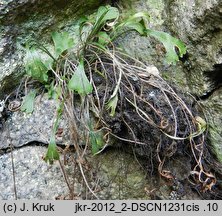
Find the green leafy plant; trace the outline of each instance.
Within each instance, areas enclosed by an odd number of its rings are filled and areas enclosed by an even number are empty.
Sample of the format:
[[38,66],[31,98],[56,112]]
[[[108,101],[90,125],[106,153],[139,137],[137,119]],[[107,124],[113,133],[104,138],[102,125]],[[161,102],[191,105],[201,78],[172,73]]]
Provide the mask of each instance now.
[[53,32],[52,35],[52,39],[54,43],[54,50],[56,59],[65,51],[66,51],[73,47],[75,43],[73,38],[70,36],[68,32],[63,32],[61,33],[57,32]]
[[71,90],[76,91],[79,95],[83,96],[87,96],[85,95],[92,93],[93,88],[88,79],[85,73],[84,67],[84,63],[82,59],[81,59],[77,68],[71,79],[69,80],[68,84],[68,88]]
[[[61,62],[60,59],[63,59],[62,55],[67,51],[74,46],[74,41],[67,32],[60,33],[56,32],[52,32],[52,39],[54,44],[54,48],[51,52],[44,47],[37,47],[27,48],[27,53],[25,59],[25,65],[27,74],[33,78],[44,84],[48,92],[49,97],[53,98],[59,101],[62,96],[62,94],[66,94],[67,89],[62,89],[62,85],[66,78],[59,75],[58,70],[58,66]],[[59,160],[59,154],[56,147],[56,141],[55,137],[61,116],[63,112],[63,105],[62,107],[63,102],[60,102],[59,108],[57,111],[57,115],[56,120],[54,124],[46,156],[45,155],[45,160],[51,164],[55,160]],[[25,97],[21,109],[22,111],[31,112],[33,111],[33,104],[36,91],[32,92]],[[50,78],[48,74],[51,70],[55,76]]]
[[[183,101],[156,71],[152,71],[143,63],[138,60],[120,52],[113,41],[127,32],[134,31],[144,37],[152,37],[161,42],[165,48],[166,54],[166,61],[170,64],[174,64],[187,52],[184,43],[165,32],[161,32],[148,28],[146,24],[149,19],[149,14],[142,12],[137,13],[126,18],[122,19],[117,8],[108,6],[101,6],[96,13],[90,16],[81,18],[78,23],[79,35],[74,39],[68,32],[52,32],[53,49],[48,49],[38,44],[28,48],[25,63],[27,74],[44,85],[50,98],[54,98],[59,105],[55,115],[55,121],[52,126],[52,130],[48,149],[44,160],[52,164],[55,160],[59,160],[59,155],[56,144],[56,134],[59,128],[59,123],[64,112],[69,125],[70,133],[70,139],[75,148],[76,160],[85,181],[82,163],[84,164],[83,156],[89,143],[93,155],[100,153],[107,145],[110,135],[124,141],[147,146],[146,134],[150,134],[154,127],[165,135],[156,143],[156,135],[153,144],[155,148],[153,152],[149,144],[151,150],[150,157],[154,153],[157,157],[156,163],[158,171],[164,178],[173,179],[174,175],[163,169],[165,159],[169,159],[176,151],[170,151],[174,146],[174,142],[165,141],[164,137],[177,140],[190,142],[191,151],[197,164],[193,172],[195,181],[201,183],[204,189],[212,188],[216,181],[214,176],[205,172],[202,161],[204,153],[202,146],[204,142],[204,133],[207,126],[205,121],[199,117],[195,119],[192,113]],[[24,99],[22,110],[29,112],[33,112],[34,93],[30,93]],[[131,114],[147,126],[138,133],[138,129],[131,120]],[[109,123],[118,119],[121,118],[121,124],[117,126],[117,133],[113,132]],[[148,94],[150,89],[154,89],[161,96],[156,100],[149,99],[157,93]],[[130,138],[119,135],[123,123],[127,133]],[[95,116],[97,121],[91,121],[90,116],[92,112]],[[90,188],[86,180],[86,185],[93,195],[98,198]],[[86,149],[82,149],[79,144],[85,142]],[[204,171],[208,179],[203,181],[202,175]],[[182,116],[186,117],[181,121],[177,120]],[[161,97],[161,105],[156,102]],[[75,105],[76,99],[80,103]],[[148,131],[151,125],[152,130]],[[148,141],[152,143],[152,138]],[[139,136],[136,134],[144,134]]]
[[118,89],[119,91],[122,75],[122,70],[120,70],[119,78],[114,90],[111,96],[110,97],[109,101],[107,103],[107,109],[111,109],[110,115],[113,117],[115,115],[115,111],[117,106],[118,100]]
[[104,144],[103,136],[102,131],[98,130],[94,130],[92,124],[93,123],[89,123],[89,137],[91,145],[92,154],[94,155],[96,154],[103,148]]
[[148,14],[143,12],[139,12],[124,20],[116,27],[115,37],[114,38],[118,36],[118,31],[122,29],[123,28],[127,28],[129,32],[130,31],[133,30],[138,32],[141,36],[151,36],[155,38],[161,42],[164,46],[166,50],[166,61],[170,64],[175,64],[179,59],[176,50],[177,47],[179,51],[179,56],[182,57],[186,52],[186,47],[184,43],[178,39],[165,32],[160,31],[156,31],[146,27],[146,21],[150,19]]
[[126,18],[116,25],[115,30],[115,31],[112,36],[113,38],[114,39],[120,35],[125,33],[127,31],[132,31],[132,30],[136,31],[142,36],[147,36],[147,34],[146,29],[147,31],[146,25],[146,21],[149,20],[149,15],[145,12],[139,12],[137,13],[132,15]]
[[21,106],[21,111],[23,111],[27,113],[32,113],[34,109],[34,102],[36,94],[36,90],[33,90],[31,91],[24,97],[23,102]]
[[[166,50],[166,59],[168,63],[175,63],[179,59],[175,49],[178,49],[180,58],[186,51],[186,47],[181,41],[164,32],[160,32],[146,28],[146,23],[149,19],[149,15],[143,12],[139,12],[124,19],[120,19],[120,14],[117,8],[109,6],[101,6],[96,13],[90,16],[81,18],[78,23],[79,27],[79,36],[78,40],[74,39],[68,32],[52,32],[53,49],[48,49],[38,44],[27,49],[25,60],[25,66],[27,74],[45,85],[48,90],[49,97],[56,99],[60,103],[60,107],[57,113],[56,122],[54,123],[51,138],[45,160],[51,163],[59,158],[59,155],[56,148],[56,141],[55,136],[61,116],[64,110],[64,105],[70,97],[70,91],[81,96],[83,102],[85,98],[93,92],[93,80],[89,79],[89,72],[86,73],[86,67],[90,67],[91,62],[101,54],[107,54],[115,62],[119,62],[110,51],[110,46],[115,39],[126,32],[131,31],[136,31],[142,36],[146,37],[150,36],[155,38],[163,44]],[[110,111],[110,115],[114,117],[119,99],[119,94],[122,77],[121,69],[117,76],[115,86],[111,95],[106,103],[106,108]],[[92,153],[96,154],[102,146],[102,140],[100,134],[89,128],[88,129],[92,149]],[[33,93],[25,98],[22,109],[32,113],[33,110]],[[74,50],[75,44],[77,48]]]
[[[108,6],[100,6],[95,16],[86,18],[82,20],[80,27],[80,36],[84,35],[87,37],[83,38],[81,36],[82,41],[85,43],[84,46],[88,45],[88,44],[93,42],[97,42],[97,40],[100,33],[100,42],[101,40],[101,34],[103,35],[102,37],[108,38],[108,34],[104,34],[106,33],[103,31],[101,31],[107,23],[111,22],[111,21],[115,22],[115,20],[117,20],[119,16],[119,12],[117,8]],[[89,23],[91,24],[90,27],[91,28],[87,28]],[[104,42],[103,40],[102,44]]]
[[175,38],[168,34],[164,32],[156,31],[148,29],[147,30],[147,34],[156,38],[157,39],[161,42],[162,42],[166,50],[166,59],[168,63],[170,63],[175,64],[179,59],[178,55],[175,49],[176,48],[178,48],[179,52],[179,56],[182,57],[186,52],[186,47],[183,42],[178,39]]
[[47,74],[49,69],[44,62],[40,55],[34,48],[30,49],[31,48],[27,48],[27,50],[25,60],[25,67],[27,75],[28,75],[37,80],[43,83],[46,83],[48,80],[48,74]]
[[49,162],[49,164],[53,164],[54,160],[59,160],[60,156],[59,158],[59,154],[57,148],[56,141],[54,135],[53,135],[50,140],[47,151],[45,158],[44,156],[44,161]]
[[56,140],[55,135],[59,126],[59,121],[61,118],[63,111],[64,102],[61,102],[57,110],[55,123],[54,123],[52,131],[48,148],[46,155],[44,158],[44,160],[50,164],[53,164],[54,160],[59,160],[59,154],[56,147]]

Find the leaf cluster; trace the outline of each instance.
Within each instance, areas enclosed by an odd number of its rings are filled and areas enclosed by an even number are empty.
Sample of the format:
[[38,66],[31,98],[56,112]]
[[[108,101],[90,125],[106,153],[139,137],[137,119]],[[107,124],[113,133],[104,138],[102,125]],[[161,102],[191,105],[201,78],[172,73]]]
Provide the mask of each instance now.
[[[167,33],[153,30],[146,27],[146,23],[150,16],[142,11],[124,19],[120,19],[120,14],[117,8],[109,6],[101,6],[96,13],[90,16],[81,18],[78,22],[79,36],[77,40],[67,32],[53,32],[51,36],[53,44],[52,50],[40,45],[28,47],[24,61],[27,75],[44,84],[50,96],[60,101],[60,103],[65,103],[66,95],[71,91],[78,94],[83,98],[92,93],[93,86],[85,69],[85,65],[91,62],[86,60],[87,49],[95,48],[98,55],[109,50],[109,45],[113,46],[112,41],[126,32],[131,31],[136,31],[142,36],[146,37],[150,36],[155,38],[163,44],[166,50],[166,62],[175,64],[179,60],[176,50],[177,48],[180,58],[186,53],[186,46],[179,40],[171,36]],[[61,106],[57,111],[56,123],[54,123],[53,130],[47,154],[45,160],[51,163],[59,158],[56,148],[55,134],[64,106]],[[114,117],[117,104],[121,78],[121,71],[114,90],[106,104],[107,109],[111,110],[110,115]],[[93,154],[97,153],[101,147],[101,136],[89,126],[89,131]],[[32,92],[25,97],[22,109],[23,111],[32,112],[35,92]]]

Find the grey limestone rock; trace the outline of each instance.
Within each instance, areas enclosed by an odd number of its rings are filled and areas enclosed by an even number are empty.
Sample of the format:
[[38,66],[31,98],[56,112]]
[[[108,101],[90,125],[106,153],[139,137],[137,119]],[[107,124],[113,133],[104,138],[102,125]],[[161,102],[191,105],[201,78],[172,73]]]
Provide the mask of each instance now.
[[43,45],[47,44],[50,40],[51,32],[63,29],[69,30],[75,27],[73,24],[75,23],[79,16],[91,12],[106,1],[102,0],[97,1],[95,0],[88,1],[80,0],[79,1],[73,0],[59,1],[61,0],[8,0],[10,1],[1,0],[0,5],[0,82],[0,99],[2,99],[6,94],[11,92],[13,88],[19,83],[21,78],[24,73],[23,59],[24,53],[24,48],[28,42],[29,44],[34,40],[39,42]]
[[[199,0],[173,0],[167,1],[159,0],[155,1],[149,0],[144,1],[132,1],[130,5],[133,6],[133,10],[140,11],[142,7],[149,12],[151,11],[151,19],[148,25],[156,30],[161,30],[167,32],[183,41],[186,45],[187,49],[187,53],[182,62],[178,62],[176,66],[165,66],[161,57],[163,53],[155,51],[158,46],[156,42],[145,38],[141,39],[136,34],[128,35],[119,42],[122,46],[129,54],[145,61],[148,61],[156,66],[160,71],[161,75],[169,81],[173,81],[177,87],[183,91],[188,92],[200,99],[200,103],[203,103],[204,109],[199,112],[204,112],[208,120],[209,132],[208,138],[214,147],[221,161],[222,138],[221,121],[221,112],[222,108],[220,95],[222,83],[222,78],[221,74],[222,66],[222,12],[222,0],[209,0],[205,1]],[[125,0],[122,0],[124,7],[130,7]],[[156,46],[154,50],[152,46]]]
[[173,0],[168,6],[169,19],[168,27],[186,43],[187,47],[187,58],[184,64],[184,70],[186,74],[187,83],[189,87],[190,92],[200,98],[200,102],[203,106],[202,111],[205,113],[208,125],[209,132],[208,137],[213,146],[220,161],[222,162],[222,146],[221,111],[222,113],[221,94],[222,78],[221,74],[222,68],[222,21],[222,0],[216,0],[200,1],[202,0],[181,1]]
[[[88,161],[90,165],[90,169],[85,174],[89,185],[94,189],[96,194],[99,199],[149,199],[149,197],[144,190],[149,184],[146,178],[146,174],[141,168],[136,160],[123,152],[119,151],[111,151],[101,155],[99,155],[95,158],[89,157]],[[15,170],[15,182],[18,199],[44,200],[65,199],[69,198],[69,191],[64,179],[58,162],[56,161],[53,165],[49,165],[42,160],[42,156],[45,155],[46,149],[44,146],[27,146],[13,150],[13,159]],[[9,152],[4,154],[0,155],[0,165],[1,169],[0,176],[0,200],[11,200],[15,199],[15,195],[13,177],[11,152]],[[89,191],[86,191],[86,187],[80,172],[73,172],[73,164],[71,164],[64,166],[65,169],[70,182],[73,182],[75,195],[76,195],[75,199],[95,199]],[[111,165],[110,160],[114,161]]]
[[193,94],[200,96],[204,95],[213,89],[212,83],[210,82],[211,78],[215,76],[214,71],[215,65],[222,64],[222,55],[221,51],[222,45],[222,12],[222,0],[213,0],[203,1],[199,0],[183,1],[174,0],[167,4],[168,18],[167,25],[171,31],[173,31],[180,39],[186,43],[188,55],[185,63],[186,67],[187,78],[189,87]]
[[[0,149],[8,148],[11,143],[15,147],[19,147],[34,141],[42,143],[48,144],[50,139],[53,124],[55,120],[57,105],[55,101],[48,99],[47,95],[41,96],[40,94],[36,99],[33,113],[28,114],[19,110],[12,113],[12,115],[8,118],[3,127],[0,131],[1,134],[0,139]],[[57,136],[57,140],[56,140],[58,144],[69,144],[69,138],[67,120],[66,122],[63,118],[60,122],[59,128],[62,128],[63,132],[62,131],[62,136]]]
[[[63,178],[58,162],[51,167],[40,158],[45,154],[46,148],[42,146],[36,146],[34,147],[28,146],[26,147],[17,149],[13,151],[14,162],[15,170],[15,181],[17,192],[17,199],[40,199],[44,200],[53,199],[60,195],[64,195],[68,193],[68,188]],[[0,155],[0,165],[1,169],[0,176],[0,200],[10,200],[15,199],[15,194],[14,189],[12,169],[11,155],[9,152],[4,154]]]
[[219,91],[214,92],[214,94],[209,97],[207,101],[202,101],[201,104],[205,111],[205,113],[207,116],[208,123],[209,137],[215,149],[217,155],[221,163],[222,161],[222,126],[221,128],[222,122],[221,114],[222,112],[222,89],[218,90]]

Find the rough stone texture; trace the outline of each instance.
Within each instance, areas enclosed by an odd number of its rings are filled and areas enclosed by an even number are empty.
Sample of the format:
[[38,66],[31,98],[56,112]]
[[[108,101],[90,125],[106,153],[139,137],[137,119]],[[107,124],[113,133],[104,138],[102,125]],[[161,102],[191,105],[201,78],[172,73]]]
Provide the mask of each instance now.
[[171,30],[178,34],[179,38],[185,42],[187,46],[188,53],[186,61],[184,63],[184,67],[186,74],[187,83],[190,88],[190,92],[198,96],[203,96],[204,100],[200,101],[204,107],[203,112],[205,112],[208,122],[208,126],[209,132],[208,137],[215,149],[220,162],[222,162],[222,136],[221,119],[222,107],[220,93],[221,95],[221,87],[222,79],[221,75],[222,67],[222,21],[222,0],[211,0],[203,1],[199,0],[183,1],[174,0],[169,2],[168,7],[168,14],[169,16],[168,25]]
[[[213,66],[222,64],[221,48],[222,46],[222,26],[221,22],[222,12],[222,2],[219,0],[196,1],[164,0],[129,1],[123,0],[122,4],[127,12],[130,4],[134,11],[146,10],[151,16],[149,27],[159,30],[172,31],[174,36],[178,37],[186,43],[188,47],[188,55],[179,66],[169,66],[164,63],[164,52],[161,44],[152,39],[146,39],[132,34],[120,39],[118,43],[129,53],[142,60],[150,63],[156,65],[162,73],[162,75],[187,90],[187,85],[189,85],[191,92],[199,96],[206,95],[206,93],[211,92],[215,87],[205,75],[206,70],[212,76],[215,71]],[[46,45],[49,41],[50,33],[55,30],[62,29],[69,30],[75,27],[73,24],[77,16],[95,7],[103,1],[79,1],[69,0],[65,1],[21,0],[0,1],[0,72],[0,100],[19,82],[20,78],[24,71],[22,60],[24,52],[22,46],[31,39],[35,39]],[[42,108],[30,115],[19,112],[15,112],[12,116],[10,124],[6,125],[9,128],[12,144],[16,146],[20,146],[34,140],[47,143],[50,136],[54,107],[47,102]],[[218,154],[221,159],[221,145],[222,141],[221,116],[222,109],[220,93],[221,89],[217,90],[219,84],[211,97],[202,102],[207,113],[207,117],[209,126],[209,136],[210,140],[217,150],[219,150]],[[101,197],[110,198],[126,198],[124,197],[136,198],[132,191],[130,192],[127,187],[121,192],[119,197],[115,194],[119,184],[113,184],[104,193]],[[36,192],[29,198],[50,199],[56,195],[65,192],[59,189],[53,192],[48,197],[41,192],[38,194],[34,189],[30,189],[29,192],[33,190]],[[9,142],[7,131],[1,131],[0,142],[0,146],[3,148],[8,146]],[[35,151],[34,147],[26,152],[23,148],[16,150],[15,153],[20,154],[22,159],[19,163],[23,163],[23,157],[28,156],[30,151]],[[5,193],[11,196],[4,195],[2,199],[13,199],[13,194],[10,181],[10,186]],[[1,172],[0,185],[0,191],[5,186],[6,178]],[[0,164],[7,160],[9,166],[9,153],[1,156]],[[136,178],[129,181],[138,186],[144,177]],[[107,168],[102,166],[104,171],[108,175],[113,172]],[[105,180],[104,186],[108,182],[107,177],[100,177]],[[20,170],[23,176],[28,173],[24,170]],[[37,187],[40,183],[36,177],[35,179]],[[27,195],[24,193],[20,193],[20,198]],[[52,111],[48,112],[46,108],[52,107]],[[165,192],[170,193],[170,191],[163,186]],[[137,189],[142,191],[142,186]],[[158,195],[165,198],[168,196]],[[113,170],[120,170],[118,167]],[[173,192],[172,197],[176,197]],[[112,193],[108,192],[111,188]],[[24,150],[25,155],[21,153]],[[52,172],[51,179],[54,176]]]
[[[126,52],[144,61],[156,65],[164,77],[173,82],[180,88],[199,96],[205,95],[214,89],[212,83],[215,71],[214,66],[222,63],[222,55],[221,51],[222,45],[222,4],[221,0],[210,0],[206,1],[198,0],[192,0],[188,1],[184,0],[170,0],[166,1],[160,0],[155,1],[151,0],[137,1],[133,1],[129,4],[127,4],[128,1],[122,0],[122,6],[128,9],[125,11],[146,11],[151,17],[147,26],[153,29],[167,32],[183,41],[187,47],[187,55],[183,60],[184,64],[179,63],[175,66],[169,66],[164,61],[164,52],[161,43],[151,38],[142,38],[137,35],[139,34],[130,34],[120,39],[119,43]],[[217,75],[216,79],[218,78],[221,80]]]
[[216,151],[216,153],[221,163],[222,161],[222,126],[221,128],[222,122],[221,114],[222,112],[222,89],[217,90],[219,91],[214,92],[214,94],[208,98],[208,100],[200,102],[207,116],[208,123],[209,137],[208,137],[211,142],[214,146]]
[[221,51],[222,47],[222,0],[209,0],[205,1],[199,0],[184,1],[176,0],[166,2],[169,17],[167,21],[169,28],[179,36],[179,38],[185,42],[188,48],[188,57],[185,63],[188,71],[187,76],[188,83],[190,88],[194,94],[199,96],[203,95],[212,90],[211,84],[206,76],[205,72],[212,71],[212,73],[208,76],[214,76],[213,68],[215,64],[222,64],[222,55]]
[[151,199],[145,192],[145,187],[149,187],[149,181],[146,177],[146,173],[132,155],[125,153],[121,151],[115,150],[113,151],[109,151],[103,154],[97,156],[97,158],[93,158],[90,160],[90,164],[92,163],[96,175],[98,179],[98,187],[102,189],[98,194],[99,198],[104,199]]
[[[165,58],[165,53],[163,45],[158,41],[151,37],[142,37],[136,33],[133,32],[131,33],[119,38],[117,43],[124,51],[140,60],[149,64],[155,65],[159,70],[162,76],[174,84],[179,88],[185,91],[189,91],[186,78],[186,74],[184,72],[183,65],[180,61],[175,65],[170,65],[166,63]],[[124,8],[123,13],[132,13],[139,12],[143,11],[148,13],[150,17],[149,21],[147,22],[147,26],[152,29],[167,32],[173,36],[177,37],[177,35],[172,33],[170,29],[167,27],[168,19],[168,12],[166,9],[167,2],[163,0],[145,0],[131,1],[129,5],[129,0],[121,0],[120,5]]]
[[68,0],[64,1],[58,0],[50,1],[52,0],[14,0],[4,1],[4,0],[0,2],[0,78],[0,100],[7,93],[11,92],[13,87],[17,85],[21,77],[24,73],[23,62],[24,47],[28,41],[36,40],[43,44],[45,44],[50,38],[51,32],[66,28],[66,30],[70,29],[73,24],[80,15],[90,12],[106,1],[104,0],[94,1],[96,0],[84,1]]
[[[96,195],[101,199],[149,199],[149,196],[145,192],[144,188],[148,186],[148,182],[145,177],[147,176],[136,160],[121,151],[111,151],[93,158],[89,159],[90,167],[91,171],[86,172],[91,174],[86,176],[89,185],[97,190]],[[15,171],[16,186],[18,199],[36,199],[40,200],[47,199],[65,198],[68,197],[69,191],[67,185],[66,185],[58,162],[56,162],[51,166],[45,163],[41,158],[46,152],[46,148],[42,146],[27,146],[22,148],[16,149],[13,152]],[[0,176],[0,200],[10,200],[15,198],[14,195],[13,180],[11,158],[11,152],[0,155],[0,165],[1,169]],[[76,199],[95,199],[90,192],[85,191],[86,188],[80,172],[73,173],[72,165],[66,168],[69,178],[74,182],[74,190],[76,194]],[[113,160],[113,164],[109,162]]]
[[[164,64],[163,54],[164,53],[159,53],[160,55],[159,56],[155,47],[157,45],[154,40],[150,38],[142,37],[137,33],[132,32],[118,39],[118,45],[125,51],[131,55],[139,59],[150,63],[156,65],[160,62],[162,62],[159,64]],[[134,13],[143,11],[147,12],[150,16],[150,21],[147,23],[148,27],[158,30],[165,28],[162,25],[164,21],[163,19],[164,13],[164,1],[162,0],[155,1],[151,0],[143,1],[132,1],[131,0],[130,5],[127,0],[122,0],[124,1],[120,1],[121,6],[125,8],[125,12],[123,9],[123,13]]]
[[[55,100],[49,100],[45,94],[42,98],[41,94],[36,99],[33,113],[28,114],[19,110],[12,113],[12,114],[3,125],[3,127],[0,131],[1,134],[0,139],[0,149],[8,148],[11,143],[15,147],[19,147],[34,141],[47,144],[49,142],[51,134],[53,123],[55,121],[56,111],[57,106]],[[57,137],[57,144],[72,144],[69,142],[68,127],[67,123],[63,119],[60,123],[59,128],[62,128],[63,130],[62,136]]]
[[[59,167],[58,163],[56,163],[52,166],[47,165],[41,158],[45,153],[46,149],[45,147],[37,146],[33,147],[29,146],[24,148],[16,149],[13,152],[15,171],[15,177],[17,192],[18,199],[55,199],[57,196],[67,194],[68,190]],[[0,176],[0,200],[10,200],[15,199],[14,192],[13,181],[12,168],[11,157],[11,153],[8,153],[0,155],[0,165],[1,169]]]
[[177,88],[190,93],[200,98],[204,97],[204,106],[207,110],[202,110],[207,116],[209,128],[209,140],[215,148],[222,163],[221,155],[222,143],[221,113],[222,109],[219,97],[221,90],[212,97],[206,98],[222,86],[222,78],[221,74],[222,68],[222,7],[222,0],[209,0],[205,1],[199,0],[170,0],[166,1],[160,0],[132,1],[129,7],[126,1],[122,0],[123,6],[136,11],[147,10],[151,17],[149,25],[153,29],[165,31],[182,40],[187,45],[187,53],[182,62],[178,62],[176,66],[170,66],[164,63],[164,53],[161,49],[161,44],[154,40],[140,37],[136,34],[130,34],[125,37],[120,39],[119,43],[126,52],[144,61],[154,64],[159,70],[164,78],[174,83]]

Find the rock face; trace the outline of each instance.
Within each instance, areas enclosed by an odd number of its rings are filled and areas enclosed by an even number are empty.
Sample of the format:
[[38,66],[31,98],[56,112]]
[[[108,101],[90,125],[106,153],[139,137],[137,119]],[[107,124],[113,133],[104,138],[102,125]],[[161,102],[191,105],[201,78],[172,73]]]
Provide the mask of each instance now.
[[207,115],[209,134],[209,140],[213,145],[217,153],[218,158],[222,163],[222,144],[221,146],[222,140],[221,115],[222,111],[221,97],[222,75],[221,76],[222,68],[222,11],[222,1],[218,0],[198,1],[169,1],[168,8],[169,22],[168,27],[174,32],[186,43],[188,50],[187,57],[184,62],[184,70],[186,74],[187,83],[192,94],[196,95],[199,99],[200,104],[204,107],[203,111]]
[[4,1],[4,0],[0,2],[0,78],[0,100],[7,93],[11,92],[13,88],[20,82],[21,77],[24,73],[23,62],[23,52],[27,42],[34,40],[39,41],[43,46],[49,39],[52,31],[57,31],[63,28],[69,29],[80,15],[91,12],[101,4],[105,2],[105,0],[96,1],[96,0],[85,1],[67,0],[64,1],[58,0],[53,1],[49,0],[14,0]]
[[[86,173],[91,173],[87,177],[88,183],[96,192],[97,197],[101,199],[150,199],[144,188],[148,186],[145,176],[145,172],[141,168],[136,160],[123,152],[110,151],[91,159],[89,157],[90,170]],[[58,161],[51,166],[50,166],[43,161],[42,158],[46,151],[46,147],[33,145],[17,149],[13,151],[13,158],[15,170],[15,182],[18,199],[35,199],[39,200],[68,199],[69,191],[68,187],[65,182]],[[0,176],[0,200],[10,200],[15,199],[15,194],[13,181],[12,161],[10,152],[0,155],[0,165],[1,169]],[[80,174],[76,171],[73,171],[74,163],[69,166],[65,166],[64,168],[72,185],[74,186],[75,199],[95,199],[92,194],[86,191],[85,186]],[[166,192],[161,196],[169,196]],[[115,161],[111,165],[110,161]]]
[[[57,106],[56,102],[53,100],[49,100],[45,94],[42,98],[41,94],[35,100],[33,113],[28,114],[19,110],[11,113],[11,115],[5,123],[3,128],[1,132],[0,143],[0,149],[8,148],[11,144],[15,147],[20,147],[34,141],[46,144],[48,145],[50,138],[54,120],[55,122],[55,117]],[[71,144],[69,142],[68,127],[68,123],[62,120],[59,126],[63,131],[61,136],[56,139],[58,144]]]
[[202,103],[206,110],[202,110],[207,116],[210,141],[216,150],[219,159],[222,163],[221,156],[222,143],[221,112],[222,108],[220,98],[220,89],[222,85],[222,78],[221,74],[222,68],[222,7],[222,1],[218,0],[207,0],[209,1],[193,0],[189,1],[183,0],[173,0],[165,1],[159,0],[155,1],[151,0],[133,2],[130,6],[123,0],[123,6],[130,8],[132,10],[141,11],[141,8],[147,11],[152,16],[148,26],[157,30],[162,30],[170,33],[176,37],[180,38],[187,45],[187,55],[175,66],[170,66],[165,64],[163,59],[164,53],[158,49],[159,45],[158,42],[145,38],[141,39],[133,33],[121,39],[120,44],[125,51],[138,58],[151,63],[158,67],[163,77],[170,81],[173,81],[177,87],[192,94],[198,99],[200,104]]
[[188,55],[187,59],[185,63],[187,67],[187,76],[189,86],[193,93],[199,96],[204,95],[211,91],[216,87],[211,84],[215,82],[214,81],[218,82],[218,80],[214,80],[215,76],[221,81],[221,76],[214,73],[220,73],[215,70],[215,66],[220,66],[220,71],[221,73],[222,55],[221,51],[222,45],[222,3],[220,0],[196,1],[192,0],[188,2],[189,1],[179,1],[175,0],[171,1],[167,5],[168,14],[169,18],[168,23],[169,28],[179,36],[179,38],[185,42],[188,48]]
[[222,111],[222,89],[219,89],[210,96],[206,101],[202,101],[201,104],[202,105],[205,112],[206,113],[209,127],[208,126],[209,132],[209,139],[213,145],[215,149],[217,155],[221,163],[222,161],[222,144],[221,146],[222,138],[222,127],[221,129],[222,121],[221,115]]
[[[118,39],[118,44],[124,51],[142,61],[156,66],[159,70],[164,78],[173,83],[179,88],[183,90],[189,91],[187,81],[182,62],[179,62],[175,65],[170,65],[166,63],[165,58],[165,53],[163,45],[158,41],[151,37],[142,37],[137,34],[132,32],[123,37]],[[169,20],[168,2],[163,0],[156,0],[158,1],[151,0],[147,0],[133,1],[129,4],[127,0],[120,1],[121,7],[126,9],[122,11],[128,14],[130,10],[133,13],[143,11],[147,12],[149,14],[150,18],[147,24],[148,27],[155,30],[164,31],[172,35],[173,36],[178,37],[177,32],[173,33],[171,31],[167,26],[167,24],[171,25]]]
[[[14,150],[13,153],[15,172],[15,181],[17,192],[17,199],[55,199],[57,196],[66,194],[68,193],[68,189],[63,179],[63,177],[58,164],[54,164],[53,166],[49,167],[41,158],[45,153],[46,148],[41,146],[36,146],[30,147],[31,146],[18,149]],[[0,156],[0,165],[1,169],[0,176],[0,200],[10,200],[15,199],[15,195],[13,183],[13,176],[11,154],[7,153]]]
[[[164,61],[164,52],[162,45],[153,39],[142,38],[133,33],[120,38],[117,42],[125,51],[142,60],[158,67],[163,77],[171,81],[180,88],[190,92],[195,95],[203,106],[203,110],[207,117],[209,133],[209,139],[217,152],[218,157],[222,163],[222,138],[221,117],[222,109],[221,98],[222,74],[222,4],[221,0],[210,0],[206,1],[196,0],[187,1],[183,0],[143,0],[133,1],[121,0],[118,4],[123,7],[123,13],[131,11],[147,11],[152,18],[148,24],[150,28],[166,31],[186,42],[188,53],[176,66],[169,66]],[[93,0],[87,1],[68,0],[64,1],[58,0],[2,0],[0,4],[0,122],[0,149],[5,149],[11,144],[17,148],[34,141],[45,143],[49,141],[56,104],[49,100],[43,100],[37,104],[34,113],[28,115],[21,112],[14,112],[2,127],[1,113],[3,109],[3,99],[18,85],[24,72],[23,64],[24,48],[27,42],[34,40],[44,45],[49,43],[51,32],[60,30],[71,31],[75,29],[76,18],[82,14],[90,13],[101,4],[109,1],[102,0],[98,1]],[[18,183],[18,198],[34,199],[53,199],[57,196],[67,194],[68,190],[65,184],[58,166],[50,169],[39,157],[45,152],[47,148],[39,146],[30,146],[14,150],[16,166],[16,177],[21,180],[25,175],[30,177]],[[101,179],[102,192],[98,195],[102,199],[110,199],[149,198],[144,192],[147,183],[144,179],[144,174],[134,162],[127,161],[128,155],[121,154],[122,159],[114,160],[118,156],[114,153],[98,158],[104,161],[100,165],[99,174]],[[0,199],[13,199],[12,179],[10,161],[11,163],[10,153],[0,155],[0,166],[5,169],[0,174]],[[108,187],[107,184],[120,172],[129,172],[129,178],[120,177]],[[58,142],[64,143],[70,139],[66,135],[64,140],[58,139]],[[130,163],[130,169],[122,169],[118,163],[122,163],[124,168]],[[78,184],[75,189],[80,193],[82,185]],[[114,161],[112,170],[107,161]],[[66,123],[62,122],[60,127],[67,129]],[[159,194],[161,198],[169,199],[169,196]],[[117,191],[120,185],[124,185],[121,191]],[[57,185],[56,191],[52,189],[52,185]],[[135,194],[134,187],[140,194]],[[186,167],[186,162],[185,158],[183,161]],[[181,180],[185,177],[181,174]],[[190,171],[186,170],[185,175]],[[51,181],[55,176],[55,181]],[[95,167],[99,167],[98,163]]]

